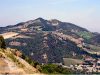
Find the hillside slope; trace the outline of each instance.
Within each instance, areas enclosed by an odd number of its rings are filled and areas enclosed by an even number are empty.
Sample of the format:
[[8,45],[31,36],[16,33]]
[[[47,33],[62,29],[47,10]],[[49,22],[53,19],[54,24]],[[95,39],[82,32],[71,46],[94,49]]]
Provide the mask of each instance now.
[[13,51],[15,50],[13,49],[0,49],[0,74],[6,74],[4,73],[13,74],[30,74],[39,73],[37,69],[33,67],[24,60],[21,58],[15,55],[14,55]]
[[26,22],[22,22],[15,25],[12,25],[4,27],[0,27],[0,33],[3,33],[11,31],[21,32],[22,30],[24,32],[29,31],[30,32],[39,30],[46,31],[52,31],[61,30],[65,30],[73,32],[85,31],[88,32],[88,30],[84,28],[78,26],[74,24],[66,22],[62,22],[58,20],[54,19],[50,20],[46,20],[42,18],[38,18],[34,20],[30,20]]
[[[97,54],[93,48],[94,47],[96,47],[96,52],[98,52],[100,51],[98,47],[99,45],[100,44],[96,45],[95,46],[92,42],[91,44],[91,39],[97,35],[93,33],[84,28],[78,26],[74,24],[66,22],[62,22],[58,20],[54,19],[50,20],[46,20],[42,18],[38,18],[34,20],[30,20],[26,22],[22,22],[15,25],[12,25],[4,27],[0,27],[0,33],[2,33],[2,35],[7,34],[7,38],[6,41],[7,47],[16,48],[29,57],[33,60],[34,60],[42,64],[43,63],[63,63],[63,58],[69,58],[84,59],[84,56],[89,56],[96,57],[96,58],[100,57],[100,54],[99,56],[95,55]],[[11,33],[9,36],[8,33]],[[92,45],[93,47],[91,47]]]

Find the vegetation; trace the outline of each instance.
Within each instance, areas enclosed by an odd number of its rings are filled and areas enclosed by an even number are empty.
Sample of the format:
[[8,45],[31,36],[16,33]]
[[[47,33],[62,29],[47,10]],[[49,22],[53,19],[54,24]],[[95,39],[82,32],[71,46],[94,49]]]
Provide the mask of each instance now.
[[[13,62],[17,63],[15,64],[22,68],[23,67],[25,66],[21,63],[19,61],[16,57],[15,55],[18,55],[26,61],[31,65],[38,69],[40,72],[48,74],[71,74],[74,72],[72,70],[65,68],[64,68],[61,66],[60,66],[53,64],[40,65],[39,63],[32,60],[30,60],[32,59],[23,54],[19,51],[16,49],[11,49],[13,50],[9,49],[10,50],[4,50],[4,51],[7,56],[7,57],[11,58]],[[4,40],[5,39],[1,40],[4,41]],[[0,55],[1,57],[1,53]],[[51,36],[51,38],[52,38],[52,37]]]
[[41,72],[43,73],[50,74],[74,74],[74,71],[70,70],[72,69],[64,68],[61,66],[53,64],[46,64],[40,67],[42,68]]
[[82,63],[84,61],[77,59],[67,58],[63,58],[64,62],[64,65],[68,66],[72,65],[76,65]]
[[[46,33],[36,33],[36,34],[32,36],[31,34],[31,37],[33,38],[26,38],[28,39],[24,38],[10,39],[8,39],[6,40],[8,47],[15,48],[16,48],[22,51],[22,53],[23,53],[30,58],[32,58],[32,60],[34,60],[40,63],[45,63],[45,60],[43,58],[43,54],[45,53],[47,54],[48,62],[49,63],[63,63],[63,58],[71,58],[82,59],[82,54],[86,53],[83,51],[85,50],[83,50],[78,47],[77,46],[75,43],[69,40],[59,40],[57,36],[56,38],[53,34],[50,34],[50,33],[45,36],[43,35]],[[23,43],[27,43],[27,46],[22,46],[24,45],[19,46],[9,45],[9,42],[13,42],[11,41],[15,41]],[[45,41],[44,37],[48,37],[47,38]],[[75,56],[73,55],[74,53],[75,55]],[[32,52],[32,56],[31,54]]]
[[80,37],[84,38],[86,43],[90,43],[90,41],[93,36],[94,35],[90,32],[77,32],[77,33]]
[[91,44],[95,45],[100,46],[100,34],[98,34],[94,36],[91,40]]
[[15,53],[13,53],[9,50],[5,51],[5,52],[8,58],[9,57],[13,62],[17,63],[15,64],[22,68],[25,66],[20,62],[19,61],[14,54]]
[[[0,27],[0,31],[6,32],[11,31],[15,32],[19,32],[19,34],[26,35],[33,38],[16,38],[16,36],[15,35],[15,39],[10,39],[12,38],[6,39],[7,45],[7,47],[16,48],[22,51],[22,53],[16,50],[17,51],[10,53],[9,51],[7,54],[8,57],[12,59],[15,63],[21,67],[24,67],[24,65],[20,63],[20,62],[16,57],[15,55],[19,56],[25,60],[31,65],[38,69],[40,72],[48,74],[71,74],[75,73],[75,72],[67,68],[64,68],[61,66],[53,64],[51,63],[64,63],[63,58],[68,58],[81,59],[84,57],[81,55],[88,55],[92,56],[92,54],[90,54],[83,50],[79,47],[73,42],[67,39],[61,38],[51,33],[54,31],[57,31],[71,36],[77,39],[81,37],[85,39],[85,43],[90,43],[91,39],[94,35],[90,32],[83,28],[77,26],[73,24],[64,22],[59,22],[59,25],[55,26],[52,25],[47,23],[49,21],[45,20],[41,20],[41,22],[37,22],[37,21],[31,24],[31,22],[29,22],[29,25],[25,26],[27,30],[28,27],[28,31],[26,32],[19,31],[22,30],[17,26],[23,26],[26,24],[24,23],[20,23],[14,26],[8,26],[8,30],[6,26],[2,31]],[[6,49],[6,45],[3,37],[1,35],[0,37],[0,48]],[[83,47],[88,49],[88,47],[91,49],[95,50],[95,51],[100,49],[99,47],[97,48],[96,46],[88,45],[90,46],[85,47]],[[76,64],[75,60],[69,60],[67,59],[66,61],[71,64],[75,63]],[[97,43],[99,43],[99,37],[97,40],[96,38],[100,36],[98,36],[94,38]],[[16,41],[17,42],[20,43],[20,45],[16,45]],[[45,55],[43,54],[46,54],[46,61],[45,59]],[[44,65],[39,65],[42,63],[44,63]],[[0,55],[1,56],[2,56],[2,52]],[[15,42],[12,44],[10,43]],[[95,57],[97,56],[95,55],[94,55]],[[27,21],[26,23],[28,24]],[[39,31],[40,30],[42,31]],[[93,42],[94,44],[94,41]],[[26,45],[23,45],[24,44]],[[25,54],[22,54],[23,53]]]
[[34,61],[30,58],[29,57],[24,55],[23,53],[21,57],[21,58],[28,62],[29,64],[36,68],[37,66],[38,64],[39,66],[39,63],[35,61]]
[[53,64],[46,64],[42,65],[35,61],[31,60],[32,59],[24,55],[22,55],[22,57],[20,58],[22,58],[26,61],[31,65],[36,68],[42,73],[49,74],[71,74],[76,73],[70,69],[66,68],[64,68],[61,66]]
[[0,35],[0,48],[6,49],[6,46],[3,36]]
[[90,44],[86,44],[86,46],[85,47],[89,49],[89,51],[99,52],[100,48],[99,46],[94,45]]
[[86,39],[91,39],[93,35],[92,34],[91,32],[78,32],[77,34]]

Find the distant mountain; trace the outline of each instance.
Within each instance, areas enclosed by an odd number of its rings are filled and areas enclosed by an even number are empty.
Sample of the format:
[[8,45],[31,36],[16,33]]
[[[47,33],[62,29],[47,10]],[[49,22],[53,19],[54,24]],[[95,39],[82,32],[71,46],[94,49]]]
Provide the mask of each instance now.
[[[30,57],[34,60],[40,63],[64,63],[63,60],[63,58],[69,58],[84,59],[84,56],[99,57],[99,56],[93,53],[94,49],[90,46],[93,45],[94,47],[94,45],[91,40],[98,34],[96,34],[91,32],[84,28],[78,26],[74,24],[66,22],[62,22],[58,20],[54,19],[50,20],[46,20],[42,18],[38,18],[34,20],[30,20],[26,22],[22,22],[15,25],[12,25],[4,27],[0,27],[0,33],[4,36],[6,40],[7,46],[12,48],[16,48],[20,50],[26,55]],[[95,45],[96,48],[99,45]],[[99,53],[98,47],[96,51],[98,51]]]
[[84,28],[83,28],[71,23],[63,22],[60,21],[55,19],[50,20],[46,20],[42,18],[38,18],[34,20],[30,20],[26,22],[22,22],[15,25],[11,25],[6,27],[0,27],[0,31],[2,32],[2,31],[6,32],[4,31],[15,31],[23,29],[26,29],[30,31],[38,30],[47,31],[51,31],[62,30],[66,30],[75,32],[84,31],[89,31],[87,30]]

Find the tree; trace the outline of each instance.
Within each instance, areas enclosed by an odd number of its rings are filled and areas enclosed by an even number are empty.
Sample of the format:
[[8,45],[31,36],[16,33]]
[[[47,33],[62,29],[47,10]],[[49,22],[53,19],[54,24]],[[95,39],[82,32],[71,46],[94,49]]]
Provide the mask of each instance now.
[[5,41],[3,37],[3,36],[0,35],[0,48],[6,49],[6,46]]

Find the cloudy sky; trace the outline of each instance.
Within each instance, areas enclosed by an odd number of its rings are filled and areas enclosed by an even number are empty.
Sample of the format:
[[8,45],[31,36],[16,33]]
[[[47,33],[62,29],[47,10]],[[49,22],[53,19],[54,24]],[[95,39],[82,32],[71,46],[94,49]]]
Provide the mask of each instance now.
[[44,18],[45,19],[57,19],[62,21],[69,22],[73,23],[85,28],[89,29],[90,31],[99,32],[100,32],[100,0],[0,0],[0,26],[3,26],[10,25],[25,21],[34,19],[40,17]]

